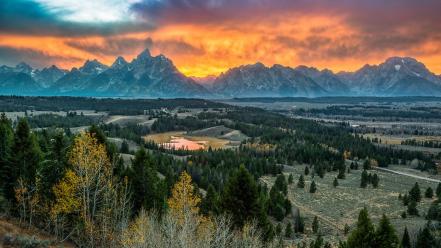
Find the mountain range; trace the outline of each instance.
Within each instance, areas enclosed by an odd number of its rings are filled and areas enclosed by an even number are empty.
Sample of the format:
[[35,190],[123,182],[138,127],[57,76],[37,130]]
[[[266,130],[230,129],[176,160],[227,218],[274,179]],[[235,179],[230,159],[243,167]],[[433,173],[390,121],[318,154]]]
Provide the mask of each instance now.
[[255,97],[284,97],[297,96],[308,97],[331,96],[441,96],[441,76],[436,75],[428,70],[425,65],[412,58],[406,57],[393,57],[378,65],[366,65],[354,72],[343,72],[335,73],[327,69],[319,70],[313,67],[301,66],[293,68],[277,64],[269,67],[259,63],[232,68],[216,77],[196,78],[187,77],[178,71],[171,60],[162,55],[152,56],[148,50],[145,50],[129,63],[122,57],[118,57],[110,67],[96,60],[87,60],[82,67],[69,70],[63,70],[54,65],[43,69],[34,69],[26,63],[20,63],[14,67],[0,66],[0,94],[7,95],[54,95],[106,97],[173,98],[177,97],[206,98]]

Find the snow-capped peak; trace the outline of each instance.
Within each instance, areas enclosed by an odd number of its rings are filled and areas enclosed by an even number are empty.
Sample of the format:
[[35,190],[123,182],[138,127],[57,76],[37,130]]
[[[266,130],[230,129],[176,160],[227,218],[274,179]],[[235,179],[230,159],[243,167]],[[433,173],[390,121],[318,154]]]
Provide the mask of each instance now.
[[93,74],[98,74],[102,72],[108,68],[107,66],[99,62],[99,61],[95,59],[91,61],[89,60],[88,59],[85,63],[79,70],[84,73]]

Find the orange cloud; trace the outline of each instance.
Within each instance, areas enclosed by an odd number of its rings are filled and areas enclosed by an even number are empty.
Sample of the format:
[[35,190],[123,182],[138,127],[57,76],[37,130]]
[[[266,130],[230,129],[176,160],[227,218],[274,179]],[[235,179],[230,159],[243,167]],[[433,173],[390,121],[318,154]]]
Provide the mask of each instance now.
[[[170,24],[153,31],[107,36],[71,37],[56,37],[13,35],[0,35],[0,46],[18,49],[32,49],[48,56],[58,58],[57,65],[67,68],[80,66],[84,60],[96,58],[106,64],[111,64],[117,55],[122,55],[129,61],[145,48],[149,48],[154,56],[161,53],[172,59],[180,71],[189,76],[198,76],[217,75],[233,67],[258,62],[268,65],[281,64],[294,67],[302,64],[339,71],[353,71],[367,63],[377,64],[391,56],[412,56],[424,63],[434,72],[441,73],[441,42],[433,39],[411,39],[406,28],[387,37],[375,37],[360,31],[345,23],[345,19],[328,16],[313,16],[307,15],[291,17],[289,13],[280,13],[275,17],[270,15],[264,18],[240,22],[232,21],[225,21],[221,24]],[[395,44],[395,42],[403,37],[408,37],[407,41]],[[47,65],[44,60],[41,65]]]

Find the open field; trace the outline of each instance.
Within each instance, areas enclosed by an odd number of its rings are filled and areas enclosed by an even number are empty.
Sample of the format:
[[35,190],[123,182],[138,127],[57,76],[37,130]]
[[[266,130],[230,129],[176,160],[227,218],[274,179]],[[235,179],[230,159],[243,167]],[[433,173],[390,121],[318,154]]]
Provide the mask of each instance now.
[[109,123],[121,125],[123,126],[129,124],[134,124],[151,126],[156,119],[153,119],[146,115],[133,115],[129,116],[121,115],[111,115],[113,116],[109,116],[104,122],[107,124],[111,124]]
[[[28,111],[27,114],[29,116],[36,116],[46,114],[50,114],[62,116],[66,116],[68,112],[64,111]],[[97,117],[105,116],[109,115],[105,112],[101,112],[90,110],[73,110],[69,112],[77,112],[77,114],[81,114],[81,113],[86,116]],[[26,112],[22,111],[18,111],[16,112],[4,112],[7,118],[14,120],[18,118],[21,118],[26,116]]]
[[417,141],[437,141],[441,142],[441,136],[437,136],[409,135],[388,135],[373,133],[366,133],[368,134],[363,134],[364,137],[368,137],[371,139],[376,138],[381,139],[383,144],[395,144],[400,145],[402,141],[409,140],[413,139]]
[[[314,216],[318,217],[324,234],[336,237],[342,237],[345,224],[348,224],[352,229],[357,219],[359,211],[364,207],[367,207],[370,215],[376,225],[384,212],[388,216],[400,235],[403,231],[406,225],[411,235],[416,233],[426,222],[423,216],[426,214],[431,202],[435,199],[428,199],[424,198],[418,205],[418,209],[421,217],[411,217],[409,216],[405,219],[401,218],[400,214],[408,209],[398,199],[399,192],[403,195],[409,191],[416,181],[419,183],[422,193],[430,186],[432,189],[436,189],[437,183],[386,172],[371,170],[370,173],[377,173],[380,179],[380,183],[378,188],[374,189],[370,186],[365,189],[359,187],[362,170],[353,170],[346,174],[346,179],[339,180],[339,186],[335,189],[332,184],[337,172],[327,172],[323,179],[316,176],[314,178],[318,191],[314,194],[309,193],[309,186],[312,180],[311,175],[305,176],[305,181],[306,185],[305,189],[297,188],[296,184],[300,174],[304,172],[305,165],[299,165],[292,167],[286,167],[285,172],[287,176],[292,173],[295,179],[293,184],[289,186],[289,198],[295,207],[299,208],[301,213],[305,218],[306,227],[310,228]],[[274,183],[275,177],[263,177],[262,181],[270,185]]]
[[376,145],[385,147],[389,147],[393,149],[400,150],[404,150],[421,152],[427,154],[438,155],[440,152],[441,154],[441,148],[435,148],[419,146],[401,145],[394,145],[380,144],[376,144]]
[[221,139],[225,139],[231,141],[241,142],[247,139],[248,137],[240,131],[225,127],[226,126],[220,125],[222,126],[216,126],[189,132],[188,131],[188,135],[195,136],[211,137],[215,137]]
[[121,147],[123,142],[126,141],[129,147],[129,150],[132,151],[136,151],[141,147],[135,142],[130,140],[119,138],[111,137],[107,137],[107,140],[116,145],[119,150]]
[[229,140],[221,139],[213,137],[205,136],[197,136],[189,135],[183,131],[175,131],[171,132],[168,132],[156,134],[148,135],[143,138],[146,140],[151,140],[159,144],[171,143],[175,139],[182,138],[189,141],[194,142],[200,145],[205,149],[212,147],[213,149],[226,148],[230,142]]

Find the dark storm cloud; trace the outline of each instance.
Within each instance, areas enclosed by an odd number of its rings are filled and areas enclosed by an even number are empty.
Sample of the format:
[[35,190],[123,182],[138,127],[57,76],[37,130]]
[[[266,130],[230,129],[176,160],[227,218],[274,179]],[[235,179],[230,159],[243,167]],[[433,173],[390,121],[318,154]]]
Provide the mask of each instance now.
[[211,24],[218,24],[227,21],[246,21],[250,15],[259,16],[258,12],[262,12],[265,6],[267,7],[266,11],[273,9],[273,3],[275,7],[280,5],[280,2],[284,2],[287,0],[278,0],[274,1],[268,0],[144,0],[132,5],[131,10],[146,21],[154,23],[159,26],[166,24],[173,23]]
[[136,52],[151,47],[151,40],[147,39],[128,38],[124,38],[106,37],[102,43],[93,43],[86,41],[78,40],[78,39],[66,41],[65,44],[69,46],[89,53],[96,54],[102,56],[104,55],[119,56],[123,54]]
[[[140,17],[160,25],[183,23],[199,25],[212,24],[220,25],[230,22],[236,23],[240,26],[240,21],[259,20],[272,15],[283,14],[284,21],[288,23],[300,16],[315,16],[319,15],[338,18],[360,35],[360,46],[357,50],[361,51],[371,49],[387,49],[391,48],[404,49],[419,45],[423,42],[432,40],[438,42],[441,31],[441,0],[405,0],[395,1],[373,0],[341,0],[337,1],[329,0],[159,0],[145,0],[132,6],[132,10]],[[344,55],[346,50],[354,50],[353,47],[341,45],[328,53]],[[312,33],[320,34],[330,27],[321,25],[310,29]],[[314,41],[304,41],[309,44]]]
[[204,49],[191,45],[191,44],[181,40],[157,40],[153,41],[150,37],[146,39],[118,37],[106,37],[101,43],[93,43],[86,41],[82,41],[77,39],[66,41],[65,44],[71,47],[95,54],[103,56],[109,55],[114,56],[119,56],[125,54],[132,54],[141,51],[146,48],[151,49],[157,49],[166,54],[183,55],[195,55],[195,56],[204,54]]
[[25,62],[36,68],[46,67],[51,65],[56,64],[61,60],[75,62],[79,62],[83,60],[79,58],[66,58],[59,56],[50,55],[46,54],[41,51],[30,49],[21,49],[5,46],[0,46],[0,65],[6,64],[4,65],[14,66],[21,62]]
[[36,2],[28,0],[0,0],[0,33],[35,35],[71,36],[104,35],[109,35],[144,30],[149,30],[153,28],[152,26],[144,22],[139,22],[135,23],[131,22],[107,23],[86,23],[70,22],[62,20],[56,15],[50,12],[42,5]]

